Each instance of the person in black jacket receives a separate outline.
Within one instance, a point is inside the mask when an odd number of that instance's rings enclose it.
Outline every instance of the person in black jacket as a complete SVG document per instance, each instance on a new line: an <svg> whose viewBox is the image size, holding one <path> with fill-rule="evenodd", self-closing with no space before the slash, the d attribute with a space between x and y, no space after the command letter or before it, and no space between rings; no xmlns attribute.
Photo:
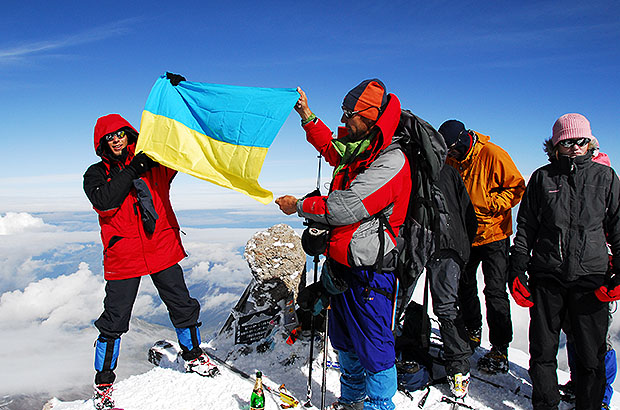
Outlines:
<svg viewBox="0 0 620 410"><path fill-rule="evenodd" d="M462 179L458 172L451 165L444 165L436 185L442 195L435 195L435 201L440 213L440 248L428 262L426 268L429 278L434 312L438 319L444 347L444 355L446 372L453 395L458 398L464 397L468 391L471 349L468 342L469 338L458 310L457 296L461 273L469 257L471 245L477 230L477 222L474 208Z"/></svg>
<svg viewBox="0 0 620 410"><path fill-rule="evenodd" d="M606 352L606 339L609 301L620 299L620 259L620 183L614 169L591 161L593 138L588 120L580 114L564 114L553 125L553 135L547 145L550 162L533 173L527 186L517 217L517 231L511 251L510 283L512 296L519 305L530 308L530 375L533 387L532 402L534 409L557 409L560 397L557 387L557 355L560 331L564 320L569 322L573 333L575 351L578 358L575 379L576 409L600 409L605 385L604 357ZM612 263L610 268L606 242L611 246Z"/></svg>

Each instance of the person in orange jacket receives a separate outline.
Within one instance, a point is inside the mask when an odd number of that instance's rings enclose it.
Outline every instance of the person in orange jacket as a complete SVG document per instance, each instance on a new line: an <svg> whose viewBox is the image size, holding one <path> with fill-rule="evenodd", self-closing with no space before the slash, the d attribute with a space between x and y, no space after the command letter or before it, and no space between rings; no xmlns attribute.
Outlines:
<svg viewBox="0 0 620 410"><path fill-rule="evenodd" d="M478 229L473 242L469 260L464 270L459 287L459 304L470 339L470 343L473 349L480 345L482 322L482 317L476 276L478 267L481 262L485 285L484 291L491 350L478 361L478 368L491 373L506 373L508 369L508 346L512 339L512 326L507 288L509 251L509 238L512 233L512 208L519 203L525 189L525 182L508 153L498 146L490 142L490 137L471 130L467 130L462 122L457 120L448 120L440 126L439 131L444 137L449 150L446 162L457 169L463 179L476 213Z"/></svg>

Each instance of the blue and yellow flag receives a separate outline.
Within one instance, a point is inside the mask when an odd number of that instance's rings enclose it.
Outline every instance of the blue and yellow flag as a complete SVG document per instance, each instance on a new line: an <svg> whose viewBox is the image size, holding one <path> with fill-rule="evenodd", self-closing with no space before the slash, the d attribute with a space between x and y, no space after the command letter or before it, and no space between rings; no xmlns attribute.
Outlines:
<svg viewBox="0 0 620 410"><path fill-rule="evenodd" d="M273 200L273 194L258 184L258 178L268 149L299 97L295 88L256 88L183 81L175 87L162 75L155 83L148 98L143 112L136 152L143 151L156 161L168 167L243 193L266 205Z"/></svg>

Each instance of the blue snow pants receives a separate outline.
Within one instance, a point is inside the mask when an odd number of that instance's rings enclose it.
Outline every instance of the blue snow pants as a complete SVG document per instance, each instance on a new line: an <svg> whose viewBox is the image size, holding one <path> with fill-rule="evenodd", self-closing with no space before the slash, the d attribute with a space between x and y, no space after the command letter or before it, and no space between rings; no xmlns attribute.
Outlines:
<svg viewBox="0 0 620 410"><path fill-rule="evenodd" d="M341 394L339 400L342 404L356 403L364 401L364 409L383 410L394 410L395 406L391 400L397 390L397 373L395 365L385 370L375 373L367 371L361 364L360 360L354 352L350 352L338 351L341 374Z"/></svg>
<svg viewBox="0 0 620 410"><path fill-rule="evenodd" d="M392 399L397 389L397 374L395 366L395 358L394 339L391 328L393 312L393 298L386 296L394 293L395 279L394 272L383 272L379 274L363 268L351 268L346 279L349 287L345 292L331 297L331 305L329 321L329 338L334 349L338 350L341 369L341 401L350 403L362 401L367 396L364 409L394 410Z"/></svg>

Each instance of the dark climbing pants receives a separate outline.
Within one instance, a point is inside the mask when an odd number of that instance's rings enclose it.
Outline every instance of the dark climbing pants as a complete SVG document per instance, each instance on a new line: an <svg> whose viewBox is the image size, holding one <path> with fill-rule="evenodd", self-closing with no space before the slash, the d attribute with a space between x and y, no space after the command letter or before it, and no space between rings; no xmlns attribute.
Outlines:
<svg viewBox="0 0 620 410"><path fill-rule="evenodd" d="M485 285L484 289L487 323L489 330L489 339L492 345L498 347L507 347L512 340L512 325L509 300L507 290L508 261L509 251L509 238L502 240L472 247L470 257L462 275L459 288L459 304L465 325L470 330L482 328L482 318L480 302L478 295L477 274L478 267L481 262Z"/></svg>
<svg viewBox="0 0 620 410"><path fill-rule="evenodd" d="M591 289L585 289L575 286L569 287L550 280L533 282L530 287L534 305L530 309L531 318L529 331L530 351L530 366L529 373L533 384L532 403L534 409L557 409L560 400L557 377L557 355L559 343L559 336L564 319L569 321L577 359L574 382L577 410L600 409L606 382L606 376L604 364L608 318L608 304L598 300Z"/></svg>
<svg viewBox="0 0 620 410"><path fill-rule="evenodd" d="M120 336L129 330L129 324L132 310L138 291L141 277L127 279L107 281L105 289L106 295L104 299L104 311L94 324L100 333L96 347L97 351L108 352L107 356L113 357L114 361L104 360L96 361L97 374L95 380L95 384L111 383L115 380L114 370L120 347ZM150 276L158 292L161 299L167 307L171 321L176 329L188 328L197 326L200 312L200 306L198 301L191 297L185 283L181 266L176 264ZM106 357L103 353L99 357Z"/></svg>
<svg viewBox="0 0 620 410"><path fill-rule="evenodd" d="M439 321L439 325L444 347L444 354L446 373L451 376L457 373L467 374L470 369L469 359L471 352L461 316L458 308L457 295L461 273L461 266L452 258L446 257L444 258L434 258L429 261L426 266L430 281L430 288L433 305L433 310Z"/></svg>

